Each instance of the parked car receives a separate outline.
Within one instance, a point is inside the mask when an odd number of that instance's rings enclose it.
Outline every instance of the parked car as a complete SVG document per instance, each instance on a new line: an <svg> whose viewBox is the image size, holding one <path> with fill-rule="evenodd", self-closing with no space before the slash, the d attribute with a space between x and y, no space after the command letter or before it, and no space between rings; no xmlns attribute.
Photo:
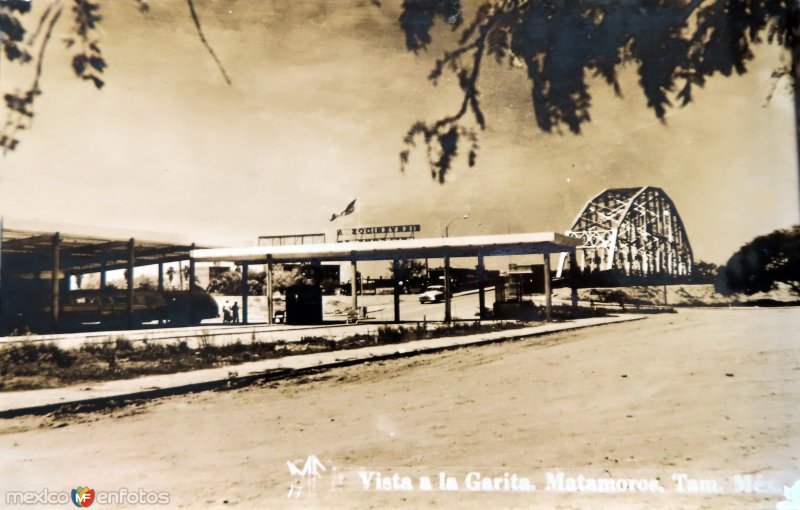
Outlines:
<svg viewBox="0 0 800 510"><path fill-rule="evenodd" d="M430 303L435 303L444 301L445 297L445 290L444 286L438 285L432 285L427 287L426 291L419 295L419 302L423 304Z"/></svg>

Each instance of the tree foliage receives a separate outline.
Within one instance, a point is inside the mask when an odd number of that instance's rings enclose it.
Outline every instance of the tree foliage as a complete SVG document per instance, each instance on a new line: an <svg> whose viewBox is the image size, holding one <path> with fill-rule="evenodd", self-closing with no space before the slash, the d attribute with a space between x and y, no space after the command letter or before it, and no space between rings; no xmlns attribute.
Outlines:
<svg viewBox="0 0 800 510"><path fill-rule="evenodd" d="M70 64L77 78L91 82L98 90L104 86L103 74L107 65L99 45L97 30L102 18L99 13L99 2L90 0L71 0L69 9L62 0L51 2L38 19L33 30L26 29L20 18L30 12L31 2L19 0L5 0L0 3L0 63L4 58L10 63L22 65L35 65L31 85L24 89L3 94L6 112L6 119L0 132L0 148L5 152L16 149L19 142L18 132L29 128L33 120L35 99L42 93L40 86L43 69L44 56L52 38L54 29L66 11L72 19L71 36L63 40L64 45L73 51Z"/></svg>
<svg viewBox="0 0 800 510"><path fill-rule="evenodd" d="M400 23L405 33L407 50L415 52L426 49L432 40L431 29L437 20L449 23L460 32L458 44L439 58L428 77L435 85L446 71L455 74L462 94L459 107L452 115L433 121L418 121L408 130L400 157L402 170L406 168L411 150L421 138L424 143L432 177L443 183L461 147L468 144L468 166L474 166L478 144L478 131L486 127L487 121L480 103L479 79L489 60L524 70L529 81L531 104L538 127L545 132L580 134L583 125L591 120L590 77L599 77L621 96L618 74L623 65L634 65L639 77L639 86L655 116L665 122L667 110L675 103L684 106L693 101L693 92L715 74L726 76L746 73L754 45L767 42L794 48L797 36L793 29L798 26L797 8L787 0L624 0L613 2L605 0L495 0L482 2L468 23L461 22L459 2L442 0L404 0ZM791 73L789 65L775 71L776 77Z"/></svg>
<svg viewBox="0 0 800 510"><path fill-rule="evenodd" d="M101 49L98 32L102 19L99 0L52 0L35 22L32 29L26 28L22 17L31 14L31 0L0 0L0 70L5 59L9 64L34 65L32 81L29 87L3 94L6 113L6 119L0 131L0 150L5 153L16 149L19 143L19 132L29 128L33 121L35 100L42 92L40 85L43 70L44 57L56 27L66 12L72 20L72 26L69 30L70 35L62 40L66 48L73 50L70 65L78 78L92 83L99 90L105 85L103 77L107 64ZM194 5L194 0L186 0L189 13L201 41L219 69L226 82L230 85L231 80L203 32L201 22ZM133 0L142 12L149 12L149 5L147 0Z"/></svg>
<svg viewBox="0 0 800 510"><path fill-rule="evenodd" d="M211 293L215 293L225 295L241 295L241 288L242 274L238 271L226 271L217 276L210 281L206 290ZM282 292L288 287L304 279L305 278L299 268L293 268L289 270L277 267L273 269L273 289ZM267 284L266 271L248 271L248 295L257 296L266 294Z"/></svg>
<svg viewBox="0 0 800 510"><path fill-rule="evenodd" d="M699 260L694 262L692 270L692 276L699 281L708 282L713 282L717 277L720 267L713 263Z"/></svg>
<svg viewBox="0 0 800 510"><path fill-rule="evenodd" d="M479 82L489 60L523 70L529 79L531 104L538 127L545 132L580 134L583 125L591 120L590 77L600 77L619 95L623 94L617 75L624 65L634 65L639 76L638 84L655 116L664 122L668 109L676 103L683 107L693 101L694 90L715 75L745 74L754 46L767 41L797 50L798 9L790 0L540 0L484 0L466 20L458 0L403 0L399 23L408 51L419 52L429 48L435 23L444 22L460 33L458 43L437 60L428 78L435 84L446 72L455 75L462 93L458 107L452 114L434 121L418 120L407 131L400 157L402 171L406 169L412 149L422 140L432 177L443 183L458 154L466 148L468 166L476 165L479 131L485 129L488 120L481 107ZM18 132L31 126L34 100L40 93L43 58L57 23L67 11L73 22L70 36L62 40L67 47L75 49L70 63L77 77L101 89L106 64L96 34L102 19L99 0L53 0L29 29L21 22L30 12L30 0L0 0L0 61L35 67L30 88L4 94L7 118L0 134L2 151L14 150L19 143ZM199 38L230 85L228 75L203 32L194 0L185 0ZM794 79L790 64L776 70L775 77L787 75ZM134 0L143 12L149 9L147 0Z"/></svg>
<svg viewBox="0 0 800 510"><path fill-rule="evenodd" d="M398 261L397 272L395 275L394 264L389 265L389 270L391 275L399 280L404 281L415 279L424 279L427 273L425 263L419 260L411 259L407 259Z"/></svg>
<svg viewBox="0 0 800 510"><path fill-rule="evenodd" d="M768 292L776 288L777 282L788 285L800 297L800 224L789 229L778 230L766 235L758 237L741 247L720 270L716 286L717 291L724 294L742 293L750 295L760 292Z"/></svg>

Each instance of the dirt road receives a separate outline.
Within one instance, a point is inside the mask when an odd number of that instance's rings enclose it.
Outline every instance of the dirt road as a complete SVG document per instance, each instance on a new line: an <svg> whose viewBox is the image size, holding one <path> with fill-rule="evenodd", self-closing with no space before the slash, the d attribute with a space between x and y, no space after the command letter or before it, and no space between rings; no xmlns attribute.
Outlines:
<svg viewBox="0 0 800 510"><path fill-rule="evenodd" d="M8 498L8 491L63 491L86 485L98 491L168 491L171 507L306 508L775 508L785 486L800 478L800 436L798 400L800 393L800 309L756 309L752 310L689 310L626 324L334 370L310 378L222 392L177 397L101 413L65 417L23 418L0 422L0 497ZM286 461L311 474L315 466L309 455L321 460L315 487L309 479L291 475ZM748 486L776 494L741 494ZM428 475L432 490L422 481Z"/></svg>

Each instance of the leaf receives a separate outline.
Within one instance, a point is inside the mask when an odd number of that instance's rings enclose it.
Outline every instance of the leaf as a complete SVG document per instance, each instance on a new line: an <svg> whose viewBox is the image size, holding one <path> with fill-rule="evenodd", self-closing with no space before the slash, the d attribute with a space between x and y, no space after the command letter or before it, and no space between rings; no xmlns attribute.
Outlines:
<svg viewBox="0 0 800 510"><path fill-rule="evenodd" d="M103 80L98 77L94 75L89 75L88 77L94 84L97 89L101 89L104 85L105 84Z"/></svg>
<svg viewBox="0 0 800 510"><path fill-rule="evenodd" d="M3 45L5 52L6 56L10 62L12 61L23 58L24 54L14 42L8 42Z"/></svg>
<svg viewBox="0 0 800 510"><path fill-rule="evenodd" d="M16 11L24 14L30 11L32 2L31 0L2 0L0 3L0 7L4 7L12 11Z"/></svg>
<svg viewBox="0 0 800 510"><path fill-rule="evenodd" d="M92 67L99 72L102 73L106 66L106 62L102 57L96 56L89 57L89 62Z"/></svg>
<svg viewBox="0 0 800 510"><path fill-rule="evenodd" d="M22 41L26 31L19 19L0 10L0 33L3 36L0 41L4 40L8 38L13 41Z"/></svg>

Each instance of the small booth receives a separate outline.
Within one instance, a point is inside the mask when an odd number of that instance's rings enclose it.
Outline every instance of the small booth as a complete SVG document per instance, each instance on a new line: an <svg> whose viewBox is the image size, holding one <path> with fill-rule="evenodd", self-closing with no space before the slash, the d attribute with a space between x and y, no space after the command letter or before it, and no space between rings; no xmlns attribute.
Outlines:
<svg viewBox="0 0 800 510"><path fill-rule="evenodd" d="M545 269L543 264L522 265L510 264L508 275L500 279L495 286L495 302L493 306L493 318L500 320L521 320L525 321L542 319L543 315L532 301L523 299L523 297L535 294L545 294Z"/></svg>
<svg viewBox="0 0 800 510"><path fill-rule="evenodd" d="M309 285L300 283L286 288L286 301L285 320L286 324L295 325L300 325L321 324L323 321L323 308L322 291L320 285Z"/></svg>

